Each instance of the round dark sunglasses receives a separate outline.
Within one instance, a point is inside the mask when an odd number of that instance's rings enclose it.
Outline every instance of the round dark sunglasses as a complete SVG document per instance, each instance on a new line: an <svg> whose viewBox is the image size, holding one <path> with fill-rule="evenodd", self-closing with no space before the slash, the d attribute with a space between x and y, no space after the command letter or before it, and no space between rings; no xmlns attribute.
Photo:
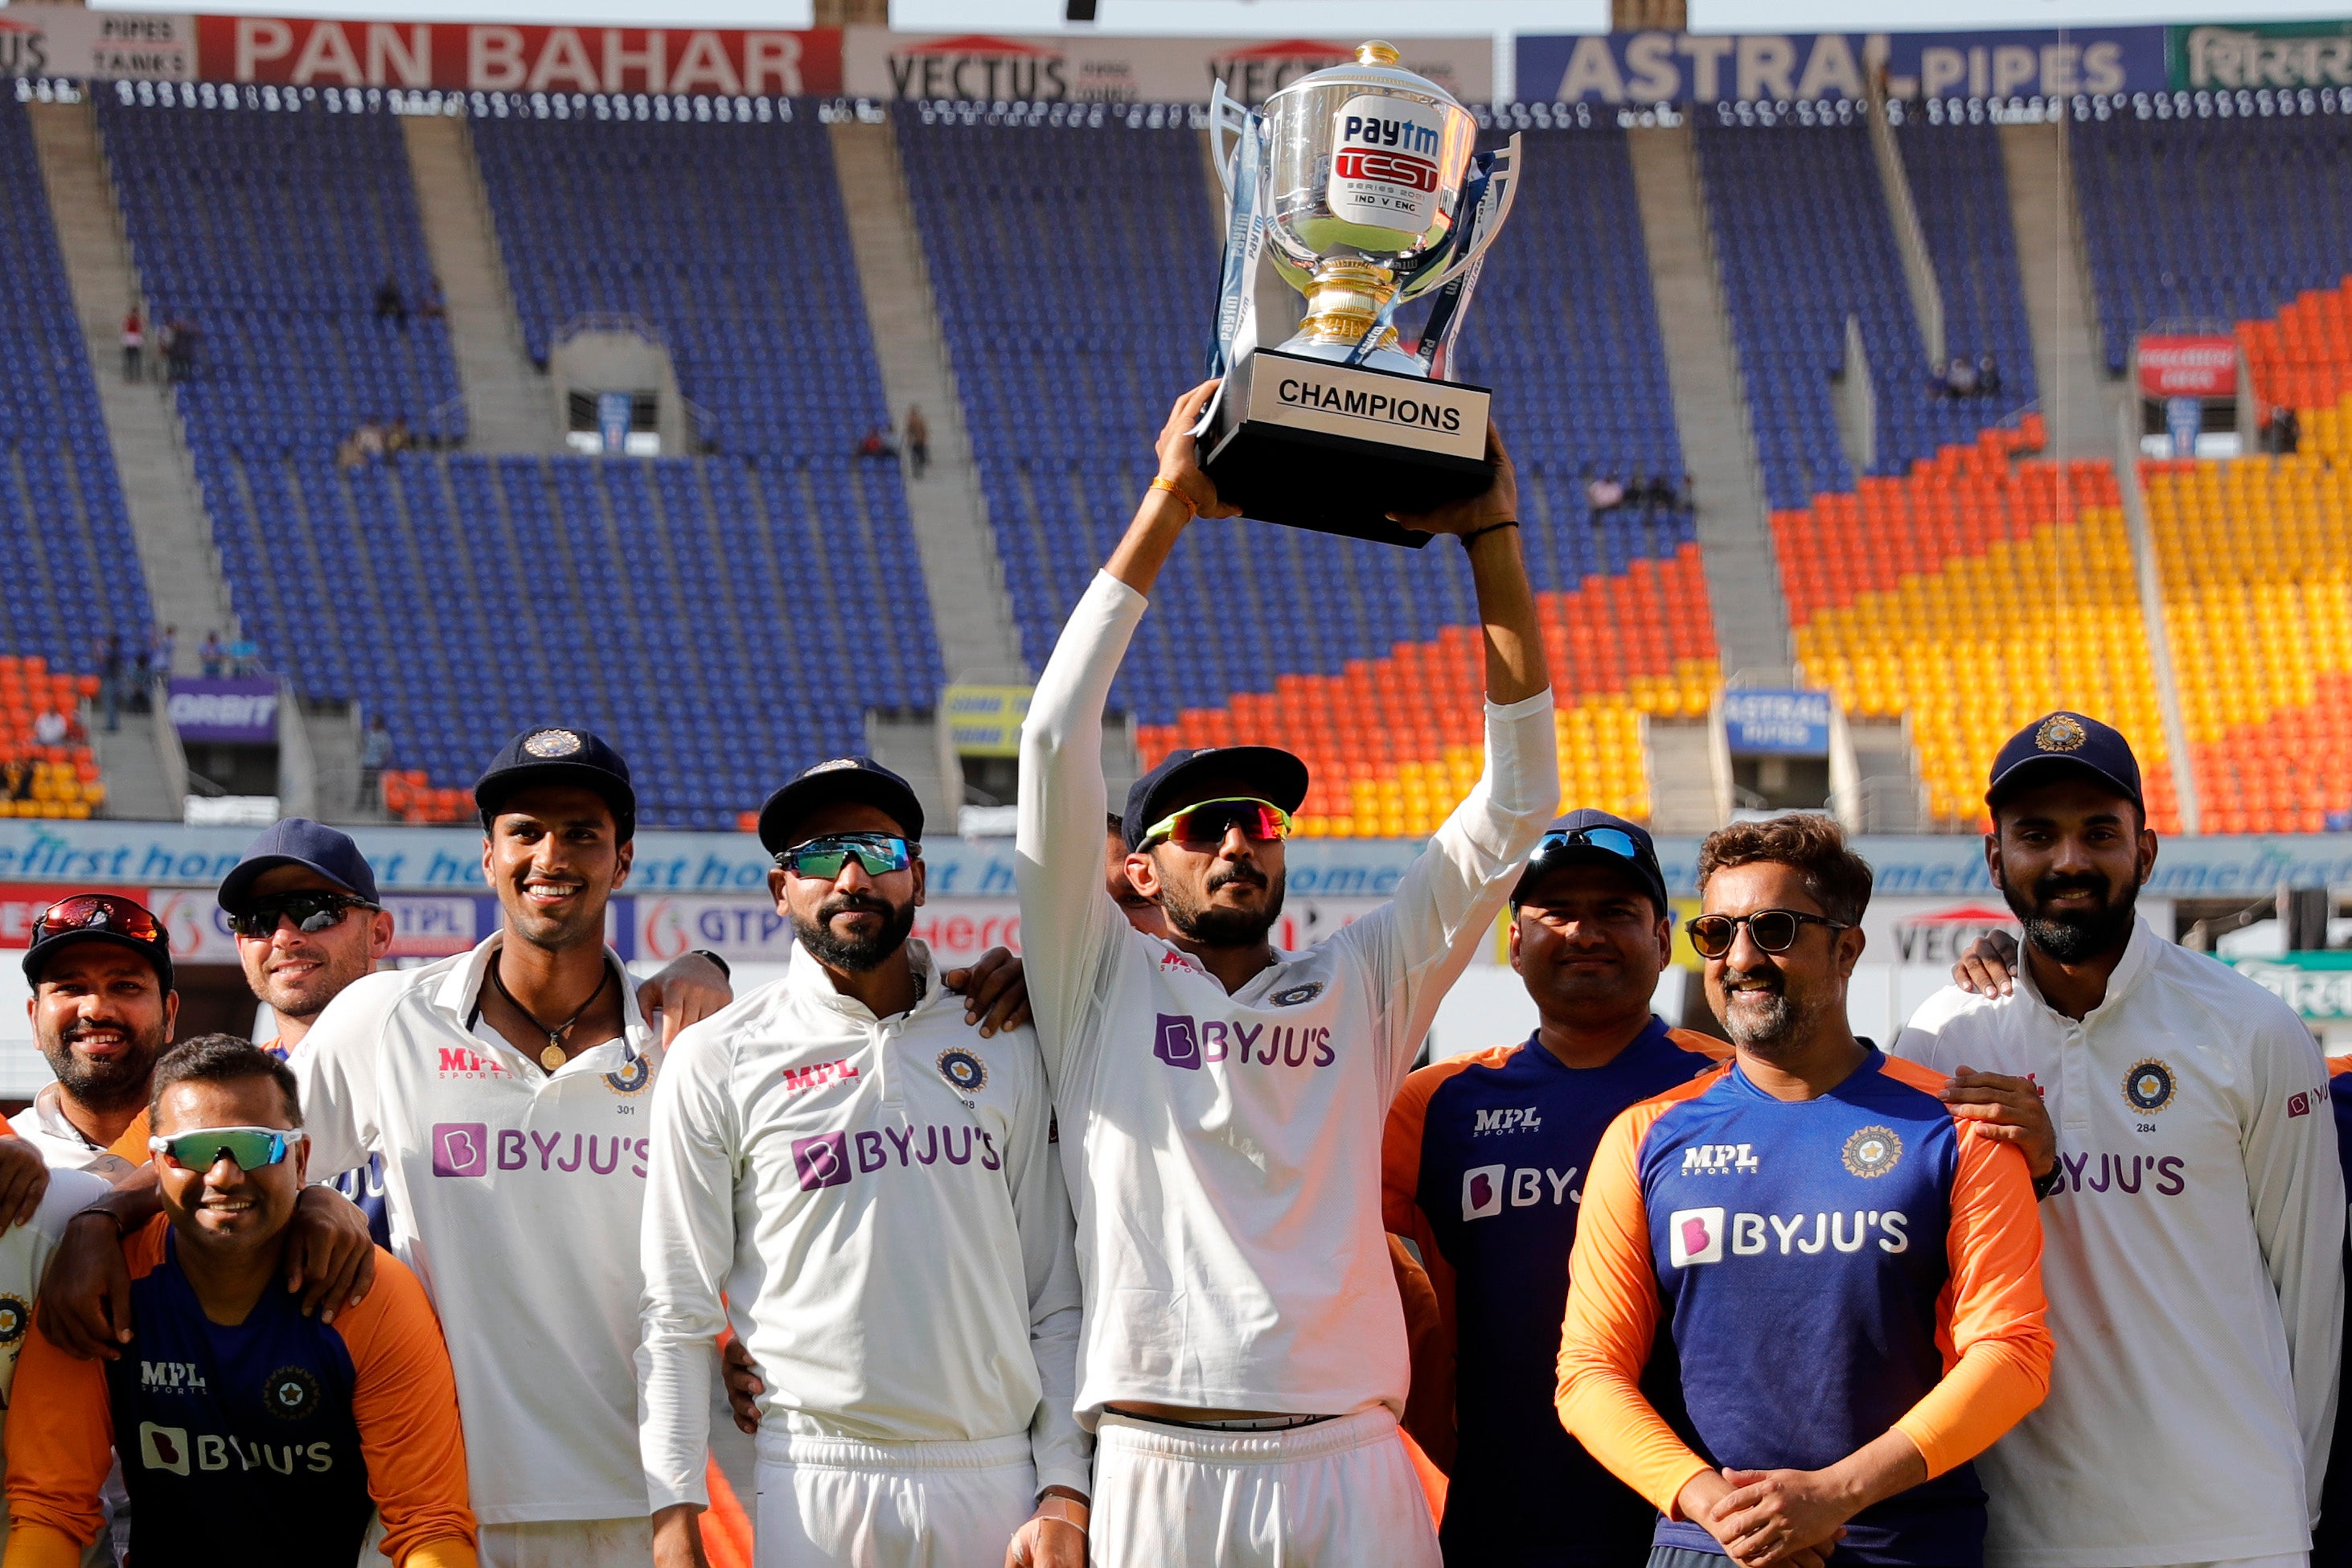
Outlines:
<svg viewBox="0 0 2352 1568"><path fill-rule="evenodd" d="M1819 924L1834 932L1851 929L1850 924L1803 911L1769 909L1737 917L1717 914L1702 915L1686 921L1684 929L1700 957L1712 961L1725 957L1737 941L1739 927L1745 926L1755 947L1769 954L1785 953L1794 946L1806 924Z"/></svg>

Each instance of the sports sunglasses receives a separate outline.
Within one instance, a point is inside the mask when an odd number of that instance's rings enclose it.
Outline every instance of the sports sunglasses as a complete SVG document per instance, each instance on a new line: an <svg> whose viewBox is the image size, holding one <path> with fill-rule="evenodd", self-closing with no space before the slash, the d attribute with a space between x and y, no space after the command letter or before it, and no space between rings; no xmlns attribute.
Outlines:
<svg viewBox="0 0 2352 1568"><path fill-rule="evenodd" d="M872 834L845 834L815 837L775 854L775 863L795 876L828 881L838 877L853 855L869 877L908 869L913 856L908 843L905 838Z"/></svg>
<svg viewBox="0 0 2352 1568"><path fill-rule="evenodd" d="M1180 809L1148 827L1138 841L1139 849L1166 840L1190 845L1220 844L1233 827L1239 826L1245 837L1256 842L1287 838L1292 827L1291 815L1269 801L1255 797L1221 797Z"/></svg>
<svg viewBox="0 0 2352 1568"><path fill-rule="evenodd" d="M282 1163L291 1149L306 1141L308 1135L301 1131L241 1126L194 1130L169 1137L151 1136L147 1143L150 1150L176 1167L196 1171L207 1170L224 1155L246 1172Z"/></svg>
<svg viewBox="0 0 2352 1568"><path fill-rule="evenodd" d="M55 935L74 931L103 931L161 946L167 944L163 926L151 911L127 898L103 894L86 894L68 897L48 907L33 921L32 941L35 945Z"/></svg>
<svg viewBox="0 0 2352 1568"><path fill-rule="evenodd" d="M300 932L314 934L340 925L349 909L378 910L381 906L352 895L323 890L306 889L260 897L229 918L233 929L238 936L263 940L275 934L280 921L290 919Z"/></svg>
<svg viewBox="0 0 2352 1568"><path fill-rule="evenodd" d="M1643 847L1629 833L1618 828L1601 826L1548 831L1538 840L1530 859L1538 863L1569 847L1589 847L1636 862L1646 860Z"/></svg>
<svg viewBox="0 0 2352 1568"><path fill-rule="evenodd" d="M1685 930L1699 956L1711 961L1725 957L1736 942L1739 927L1746 926L1755 947L1769 954L1785 953L1794 946L1806 924L1819 924L1834 932L1851 929L1850 924L1803 911L1769 909L1738 917L1717 914L1698 916L1685 922Z"/></svg>

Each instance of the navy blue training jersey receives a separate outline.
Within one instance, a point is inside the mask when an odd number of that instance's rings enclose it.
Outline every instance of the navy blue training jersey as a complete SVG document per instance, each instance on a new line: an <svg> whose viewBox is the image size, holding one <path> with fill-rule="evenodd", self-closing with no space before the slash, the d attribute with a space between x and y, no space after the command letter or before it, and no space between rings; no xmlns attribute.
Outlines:
<svg viewBox="0 0 2352 1568"><path fill-rule="evenodd" d="M1551 1568L1628 1568L1646 1559L1657 1514L1647 1502L1608 1473L1562 1428L1553 1404L1556 1363L1582 1183L1601 1134L1621 1112L1709 1068L1719 1044L1655 1019L1605 1067L1571 1069L1536 1040L1433 1064L1411 1077L1391 1113L1384 1158L1388 1226L1419 1244L1457 1346L1453 1401L1457 1438L1441 1538L1448 1563ZM1655 1395L1671 1399L1669 1376Z"/></svg>

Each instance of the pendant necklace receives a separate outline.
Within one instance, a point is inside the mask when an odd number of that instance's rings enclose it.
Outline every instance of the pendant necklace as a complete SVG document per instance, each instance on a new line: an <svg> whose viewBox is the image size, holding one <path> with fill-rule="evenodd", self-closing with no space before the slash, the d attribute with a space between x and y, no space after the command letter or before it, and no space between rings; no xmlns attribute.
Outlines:
<svg viewBox="0 0 2352 1568"><path fill-rule="evenodd" d="M611 979L610 963L600 965L601 976L599 984L582 1006L562 1024L551 1027L542 1022L516 998L503 982L498 963L493 959L489 978L500 995L537 1029L546 1035L548 1043L540 1054L539 1060L543 1068L551 1074L560 1069L569 1059L562 1045L564 1038L583 1016L596 1004Z"/></svg>

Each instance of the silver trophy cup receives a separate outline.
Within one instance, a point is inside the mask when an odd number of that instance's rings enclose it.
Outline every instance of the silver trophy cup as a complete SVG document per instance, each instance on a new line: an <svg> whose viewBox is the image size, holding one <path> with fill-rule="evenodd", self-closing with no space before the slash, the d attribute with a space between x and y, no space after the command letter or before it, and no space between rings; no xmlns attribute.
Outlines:
<svg viewBox="0 0 2352 1568"><path fill-rule="evenodd" d="M1387 521L1387 511L1417 511L1485 489L1493 474L1484 457L1489 393L1449 379L1450 355L1486 249L1507 216L1515 188L1519 141L1495 153L1475 156L1475 120L1441 87L1400 67L1394 47L1376 41L1360 46L1356 60L1293 81L1253 114L1216 89L1211 114L1227 196L1225 264L1213 367L1225 381L1202 427L1204 465L1223 497L1256 519L1419 547L1429 538ZM1405 346L1393 321L1400 306L1423 297L1433 300L1416 343ZM1303 294L1306 312L1293 333L1267 343L1297 307Z"/></svg>

